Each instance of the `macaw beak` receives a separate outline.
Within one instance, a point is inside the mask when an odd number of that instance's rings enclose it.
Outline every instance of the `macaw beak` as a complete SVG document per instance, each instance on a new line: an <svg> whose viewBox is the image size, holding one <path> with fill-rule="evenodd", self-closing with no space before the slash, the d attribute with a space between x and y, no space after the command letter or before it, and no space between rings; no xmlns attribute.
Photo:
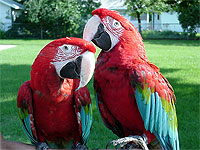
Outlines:
<svg viewBox="0 0 200 150"><path fill-rule="evenodd" d="M95 57L93 52L87 51L83 53L82 56L81 66L80 75L80 80L79 87L75 90L77 90L87 85L87 84L90 80L91 79L94 72L95 66Z"/></svg>
<svg viewBox="0 0 200 150"><path fill-rule="evenodd" d="M91 17L86 24L84 30L83 35L83 39L88 41L92 41L93 43L104 51L106 52L110 50L111 46L111 39L109 34L105 31L105 27L104 26L102 22L101 24L101 18L100 20L99 16L95 15Z"/></svg>
<svg viewBox="0 0 200 150"><path fill-rule="evenodd" d="M74 61L71 61L65 64L60 70L60 77L64 78L68 78L73 79L80 78L81 67L82 57L83 56L81 56L77 57Z"/></svg>
<svg viewBox="0 0 200 150"><path fill-rule="evenodd" d="M56 69L56 71L59 77L65 79L63 78L76 79L80 79L79 87L75 90L81 89L79 88L86 86L88 82L89 82L92 77L94 71L95 65L95 57L93 52L87 51L85 52L79 56L75 59L68 61L68 60L60 62L55 62L53 63Z"/></svg>

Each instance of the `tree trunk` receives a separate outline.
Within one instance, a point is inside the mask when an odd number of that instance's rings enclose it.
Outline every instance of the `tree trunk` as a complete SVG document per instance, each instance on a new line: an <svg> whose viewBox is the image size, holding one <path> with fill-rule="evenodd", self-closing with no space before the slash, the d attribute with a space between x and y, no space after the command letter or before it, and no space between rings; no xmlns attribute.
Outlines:
<svg viewBox="0 0 200 150"><path fill-rule="evenodd" d="M137 13L137 17L138 21L139 32L141 35L142 36L141 21L141 16L139 12L135 12Z"/></svg>
<svg viewBox="0 0 200 150"><path fill-rule="evenodd" d="M41 23L40 30L40 38L43 39L43 32L42 25Z"/></svg>

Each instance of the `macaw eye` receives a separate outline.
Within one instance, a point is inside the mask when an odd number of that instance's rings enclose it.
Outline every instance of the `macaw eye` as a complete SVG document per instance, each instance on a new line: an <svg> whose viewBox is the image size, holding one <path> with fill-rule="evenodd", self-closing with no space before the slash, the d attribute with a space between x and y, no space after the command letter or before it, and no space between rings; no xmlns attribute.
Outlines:
<svg viewBox="0 0 200 150"><path fill-rule="evenodd" d="M71 49L71 45L64 44L64 45L58 47L65 53L69 53Z"/></svg>
<svg viewBox="0 0 200 150"><path fill-rule="evenodd" d="M64 48L66 50L68 50L68 46L65 45Z"/></svg>
<svg viewBox="0 0 200 150"><path fill-rule="evenodd" d="M121 27L120 21L119 23L117 20L114 20L113 23L113 27L117 28Z"/></svg>

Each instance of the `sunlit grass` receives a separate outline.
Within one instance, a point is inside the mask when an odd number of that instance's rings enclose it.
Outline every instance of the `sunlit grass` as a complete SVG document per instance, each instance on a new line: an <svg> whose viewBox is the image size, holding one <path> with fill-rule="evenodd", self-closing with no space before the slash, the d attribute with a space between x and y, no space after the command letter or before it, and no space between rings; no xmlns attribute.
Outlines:
<svg viewBox="0 0 200 150"><path fill-rule="evenodd" d="M200 68L199 64L200 60L200 46L198 41L178 41L170 40L172 41L162 40L148 40L144 41L146 50L149 60L159 67L164 76L167 78L173 87L177 98L177 104L176 104L179 127L179 136L181 149L199 149L199 127L200 129L199 113L200 105L199 100ZM11 44L18 45L14 48L11 48L7 50L0 51L0 102L0 131L7 140L11 140L28 143L28 140L24 134L17 116L17 110L16 101L18 89L23 82L30 79L30 75L31 65L41 48L43 48L50 40L0 40L0 44ZM93 103L93 125L90 137L88 143L88 147L96 149L99 148L105 148L106 144L110 141L117 138L114 134L105 127L102 122L97 109L94 95L92 79L88 85Z"/></svg>

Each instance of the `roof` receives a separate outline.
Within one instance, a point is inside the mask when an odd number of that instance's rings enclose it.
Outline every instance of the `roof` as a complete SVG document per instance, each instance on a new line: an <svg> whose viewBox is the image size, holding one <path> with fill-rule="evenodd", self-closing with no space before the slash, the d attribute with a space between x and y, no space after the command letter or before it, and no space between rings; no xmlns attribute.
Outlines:
<svg viewBox="0 0 200 150"><path fill-rule="evenodd" d="M124 5L125 0L100 0L101 4L100 8L105 8L113 10L120 10L128 8L125 6Z"/></svg>
<svg viewBox="0 0 200 150"><path fill-rule="evenodd" d="M6 5L15 9L23 9L24 8L23 5L20 4L12 0L0 0L0 3L2 3Z"/></svg>

